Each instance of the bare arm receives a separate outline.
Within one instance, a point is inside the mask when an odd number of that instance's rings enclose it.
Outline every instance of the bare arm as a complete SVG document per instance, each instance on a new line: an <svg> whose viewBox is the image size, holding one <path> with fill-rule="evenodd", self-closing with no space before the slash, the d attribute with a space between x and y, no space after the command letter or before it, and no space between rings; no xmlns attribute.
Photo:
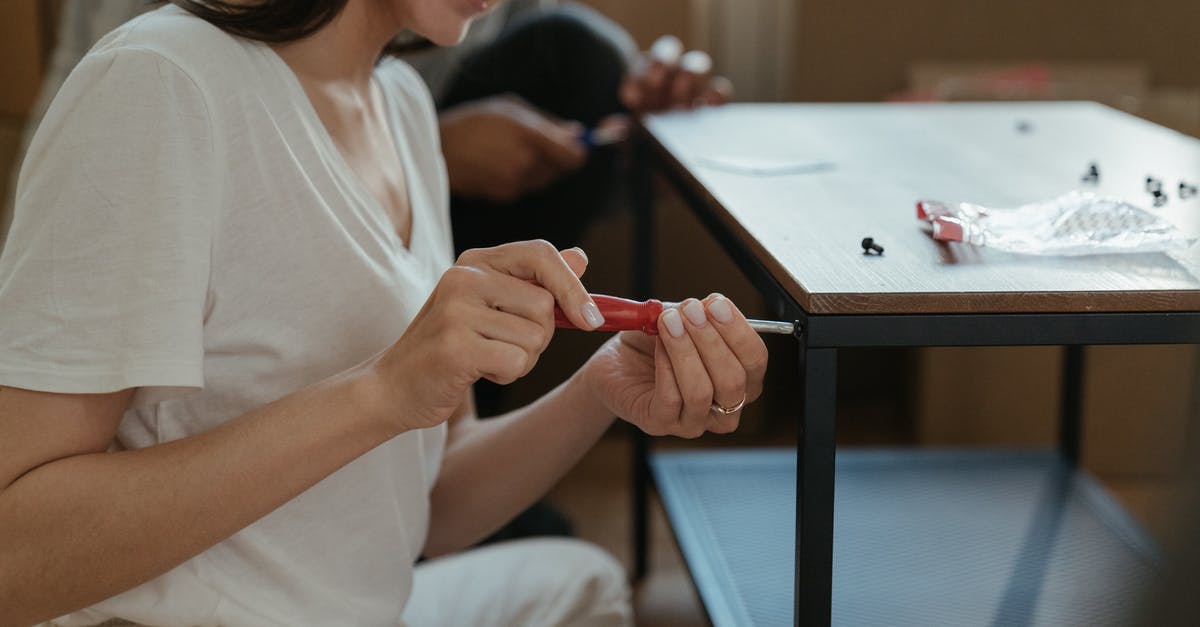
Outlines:
<svg viewBox="0 0 1200 627"><path fill-rule="evenodd" d="M145 582L198 554L275 509L347 463L402 432L439 425L452 417L475 380L484 377L505 384L528 372L550 339L555 303L582 329L600 325L587 314L600 315L577 278L587 261L580 250L561 254L546 242L526 242L467 253L444 276L398 342L362 366L302 390L199 435L138 450L106 453L133 391L96 395L52 394L0 387L0 625L35 623L86 606Z"/></svg>
<svg viewBox="0 0 1200 627"><path fill-rule="evenodd" d="M546 493L595 443L613 421L614 415L594 400L577 375L531 405L495 418L478 420L469 408L451 421L445 458L431 497L431 524L424 555L432 557L464 548L483 539Z"/></svg>
<svg viewBox="0 0 1200 627"><path fill-rule="evenodd" d="M317 384L228 422L209 432L141 450L104 453L132 396L133 390L94 395L55 394L0 387L0 625L32 624L81 608L133 587L173 568L265 515L357 457L397 434L391 424L364 410L365 368Z"/></svg>

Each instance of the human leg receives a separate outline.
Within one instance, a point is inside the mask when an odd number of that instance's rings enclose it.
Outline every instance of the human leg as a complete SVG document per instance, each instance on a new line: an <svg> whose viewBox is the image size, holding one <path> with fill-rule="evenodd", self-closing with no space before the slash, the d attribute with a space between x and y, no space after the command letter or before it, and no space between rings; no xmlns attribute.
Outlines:
<svg viewBox="0 0 1200 627"><path fill-rule="evenodd" d="M630 594L624 571L612 557L597 547L578 540L543 538L499 543L422 563L416 567L413 591L402 618L409 627L428 627L469 625L481 627L603 627L633 625Z"/></svg>

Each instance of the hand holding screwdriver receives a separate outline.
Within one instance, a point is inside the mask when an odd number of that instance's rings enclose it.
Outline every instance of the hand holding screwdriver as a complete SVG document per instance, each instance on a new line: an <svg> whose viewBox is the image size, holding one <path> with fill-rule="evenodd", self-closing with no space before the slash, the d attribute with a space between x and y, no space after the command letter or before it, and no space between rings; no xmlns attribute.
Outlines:
<svg viewBox="0 0 1200 627"><path fill-rule="evenodd" d="M640 302L612 296L592 294L591 297L598 307L606 322L595 330L608 331L627 331L636 330L651 335L658 335L657 322L664 308L676 307L677 303L667 303L654 299ZM795 330L795 324L791 322L747 319L748 324L758 333L793 334ZM555 324L557 328L578 328L568 320L565 314L556 307L555 312Z"/></svg>
<svg viewBox="0 0 1200 627"><path fill-rule="evenodd" d="M694 438L706 432L727 433L737 428L742 408L760 395L768 357L763 341L731 301L717 293L700 300L688 299L675 305L652 301L642 303L603 296L590 296L600 309L608 311L607 329L631 329L612 336L585 365L582 378L610 411L633 423L651 435L671 434Z"/></svg>

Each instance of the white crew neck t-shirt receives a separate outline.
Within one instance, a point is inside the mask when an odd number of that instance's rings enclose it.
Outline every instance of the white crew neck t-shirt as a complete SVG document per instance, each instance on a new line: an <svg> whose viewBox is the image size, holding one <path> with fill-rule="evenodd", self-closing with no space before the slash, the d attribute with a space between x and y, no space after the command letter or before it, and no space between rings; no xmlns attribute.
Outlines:
<svg viewBox="0 0 1200 627"><path fill-rule="evenodd" d="M117 447L142 448L207 431L239 415L360 363L396 342L452 261L447 184L431 97L416 73L400 61L388 60L375 70L407 181L412 215L411 247L404 248L385 209L366 190L339 153L290 69L268 46L233 37L173 6L130 21L100 42L69 77L37 132L21 173L15 222L0 262L0 385L72 393L139 388L119 427ZM56 621L60 625L86 625L114 616L149 625L397 625L412 584L413 563L422 549L428 524L428 499L445 443L445 426L403 434L369 452L234 536L148 583Z"/></svg>

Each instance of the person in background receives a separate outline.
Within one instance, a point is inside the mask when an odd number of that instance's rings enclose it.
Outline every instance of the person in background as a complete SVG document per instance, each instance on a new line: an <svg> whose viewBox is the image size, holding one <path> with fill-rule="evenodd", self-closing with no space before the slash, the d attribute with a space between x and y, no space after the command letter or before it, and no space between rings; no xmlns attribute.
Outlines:
<svg viewBox="0 0 1200 627"><path fill-rule="evenodd" d="M588 228L625 199L621 145L587 146L582 134L603 129L620 138L628 123L626 115L725 103L733 90L727 79L709 76L710 60L697 67L679 63L684 56L679 40L665 35L653 49L640 54L631 37L620 26L581 4L525 1L473 29L465 45L407 56L432 87L439 105L439 127L451 183L456 252L539 237L562 247L579 246ZM569 534L570 523L547 505L540 503L500 533L502 537ZM483 380L474 389L481 415L491 415L507 409L506 388Z"/></svg>
<svg viewBox="0 0 1200 627"><path fill-rule="evenodd" d="M620 145L588 147L581 138L585 130L604 128L619 138L627 122L625 115L727 102L733 88L726 79L680 67L681 49L667 45L665 54L640 53L631 37L620 26L584 5L536 0L517 0L500 6L476 21L462 43L449 47L420 47L404 56L430 88L438 108L439 132L449 178L455 253L521 240L546 239L561 248L577 247L588 227L619 204L623 194ZM147 0L64 0L56 45L39 98L30 115L25 145L68 74L102 36L151 7ZM541 501L488 539L508 539L536 535L571 535L570 521ZM480 416L496 415L505 409L504 387L483 379L474 388ZM8 225L0 224L1 249ZM10 206L1 215L7 222Z"/></svg>

